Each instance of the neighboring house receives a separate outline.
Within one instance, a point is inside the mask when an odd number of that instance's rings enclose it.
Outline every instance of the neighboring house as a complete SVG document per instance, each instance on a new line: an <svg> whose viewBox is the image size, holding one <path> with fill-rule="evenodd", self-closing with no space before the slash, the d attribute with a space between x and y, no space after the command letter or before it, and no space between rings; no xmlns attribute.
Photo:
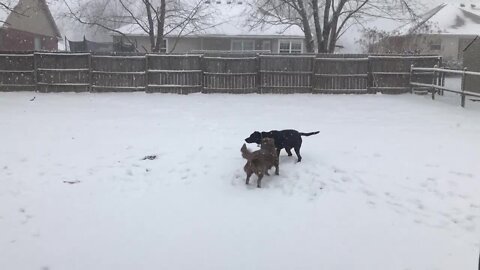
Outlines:
<svg viewBox="0 0 480 270"><path fill-rule="evenodd" d="M266 51L276 53L305 53L304 34L300 27L295 25L289 27L277 25L268 27L253 29L247 25L247 19L251 8L246 1L236 0L217 0L215 1L206 1L206 8L211 17L208 22L209 26L202 30L190 33L180 35L177 33L166 34L162 49L163 52L176 53L185 53L199 51L232 51L236 52L255 51ZM132 24L121 27L117 30L125 34L125 37L117 34L113 35L114 42L132 42L140 52L150 52L150 45L148 36L138 25Z"/></svg>
<svg viewBox="0 0 480 270"><path fill-rule="evenodd" d="M456 4L443 4L436 7L423 15L418 23L406 25L400 28L397 35L386 38L378 43L375 47L375 51L380 53L391 52L401 53L406 52L412 52L441 55L445 61L450 61L454 62L463 60L463 51L468 44L478 35L480 35L480 2L478 6L471 1L460 1Z"/></svg>
<svg viewBox="0 0 480 270"><path fill-rule="evenodd" d="M7 51L36 50L43 50L54 51L58 50L58 41L62 38L54 19L45 0L19 0L11 13L7 16L5 21L0 29L0 50Z"/></svg>
<svg viewBox="0 0 480 270"><path fill-rule="evenodd" d="M480 72L480 36L475 39L469 44L467 46L464 50L464 63L463 61L464 66L470 71ZM480 93L480 76L465 76L465 87L468 91L472 91Z"/></svg>

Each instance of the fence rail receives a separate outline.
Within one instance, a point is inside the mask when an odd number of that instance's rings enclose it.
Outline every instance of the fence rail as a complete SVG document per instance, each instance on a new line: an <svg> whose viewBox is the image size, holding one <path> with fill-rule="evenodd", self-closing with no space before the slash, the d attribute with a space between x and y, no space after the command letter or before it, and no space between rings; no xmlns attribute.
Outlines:
<svg viewBox="0 0 480 270"><path fill-rule="evenodd" d="M372 93L380 92L387 93L401 93L410 91L410 81L426 84L432 81L435 72L430 69L442 62L439 56L406 56L354 55L327 54L291 55L248 54L244 56L238 55L193 54L177 55L148 54L142 55L101 55L85 53L57 53L31 52L29 53L0 53L0 91L34 90L43 92L86 91L96 92L117 91L131 91L164 92L186 94L194 92L215 93ZM413 63L416 69L413 74L409 68Z"/></svg>
<svg viewBox="0 0 480 270"><path fill-rule="evenodd" d="M466 67L462 70L454 70L439 68L437 65L432 68L428 68L416 67L412 65L411 68L412 79L414 74L420 71L421 72L432 74L432 78L431 83L427 83L421 82L411 81L410 84L412 88L412 92L414 87L423 87L430 90L432 96L432 100L434 100L436 94L443 95L443 91L459 94L461 98L460 102L462 107L465 107L466 99L467 96L475 97L480 99L480 93L466 90L465 84L465 80L467 75L474 76L480 76L480 72L474 72L468 71ZM447 74L461 75L461 85L460 89L454 89L444 86L444 79Z"/></svg>

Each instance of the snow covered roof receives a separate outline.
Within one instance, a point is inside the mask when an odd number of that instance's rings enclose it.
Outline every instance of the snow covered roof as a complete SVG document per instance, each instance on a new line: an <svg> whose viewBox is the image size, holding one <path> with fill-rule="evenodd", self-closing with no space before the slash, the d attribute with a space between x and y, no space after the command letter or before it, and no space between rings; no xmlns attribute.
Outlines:
<svg viewBox="0 0 480 270"><path fill-rule="evenodd" d="M252 8L247 1L235 0L214 0L212 1L206 1L204 13L209 14L208 23L209 25L200 30L185 35L190 36L217 36L272 36L295 37L302 37L304 36L303 32L299 26L274 25L252 29L248 24L248 17ZM117 30L125 34L139 36L147 35L138 24L130 24L122 27ZM166 36L178 36L178 31L174 31Z"/></svg>
<svg viewBox="0 0 480 270"><path fill-rule="evenodd" d="M456 5L460 6L463 9L469 12L474 13L478 15L480 15L480 1L476 0L464 0L462 1L456 1Z"/></svg>
<svg viewBox="0 0 480 270"><path fill-rule="evenodd" d="M55 21L45 0L22 0L16 1L12 0L5 3L9 8L2 7L0 13L0 21L4 22L3 27L12 28L28 32L38 33L52 36L61 37L60 31L59 31ZM12 13L9 9L13 10Z"/></svg>
<svg viewBox="0 0 480 270"><path fill-rule="evenodd" d="M468 4L441 4L423 15L420 22L415 24L411 23L403 26L397 31L401 34L425 33L424 29L428 28L427 33L437 33L449 35L480 35L480 4L478 7L474 4L466 5Z"/></svg>

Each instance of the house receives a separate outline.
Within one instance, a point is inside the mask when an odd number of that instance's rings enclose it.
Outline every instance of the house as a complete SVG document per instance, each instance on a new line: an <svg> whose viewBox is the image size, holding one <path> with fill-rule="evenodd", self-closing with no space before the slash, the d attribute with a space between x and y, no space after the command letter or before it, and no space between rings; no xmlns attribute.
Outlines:
<svg viewBox="0 0 480 270"><path fill-rule="evenodd" d="M480 72L480 36L479 36L471 42L464 50L464 59L463 64L469 71ZM480 76L465 76L465 89L469 91L480 93Z"/></svg>
<svg viewBox="0 0 480 270"><path fill-rule="evenodd" d="M62 38L54 19L45 0L19 0L11 13L7 15L5 21L0 29L0 50L5 51L38 50L42 50L53 51L58 50L58 41Z"/></svg>
<svg viewBox="0 0 480 270"><path fill-rule="evenodd" d="M203 51L224 51L235 52L258 51L266 51L276 53L302 53L306 51L303 31L299 26L295 25L288 27L284 25L274 25L267 27L252 29L248 24L248 16L252 8L247 1L235 0L217 0L215 1L205 1L205 5L206 13L210 14L207 26L200 30L190 32L186 31L181 34L176 31L171 32L167 28L164 41L162 48L162 52L175 53L185 53ZM146 32L141 29L137 24L128 24L118 29L117 30L125 35L114 34L113 38L115 43L129 42L134 44L139 52L150 52L150 43Z"/></svg>
<svg viewBox="0 0 480 270"><path fill-rule="evenodd" d="M418 22L407 24L398 29L396 35L388 37L379 42L375 47L375 51L380 53L391 52L401 53L406 52L415 52L429 54L440 54L446 62L461 62L463 59L463 49L478 35L480 35L480 5L478 6L472 1L460 1L455 4L442 4L434 8L423 15Z"/></svg>

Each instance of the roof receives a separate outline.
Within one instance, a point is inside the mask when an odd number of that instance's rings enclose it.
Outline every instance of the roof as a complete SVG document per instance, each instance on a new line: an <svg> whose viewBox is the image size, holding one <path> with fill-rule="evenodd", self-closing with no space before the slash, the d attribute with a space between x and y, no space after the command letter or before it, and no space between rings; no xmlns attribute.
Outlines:
<svg viewBox="0 0 480 270"><path fill-rule="evenodd" d="M414 23L410 23L401 27L398 31L401 34L409 34L420 33L433 34L456 35L480 35L480 4L478 9L474 4L469 5L463 4L446 4L444 3L434 8L421 16L420 22Z"/></svg>
<svg viewBox="0 0 480 270"><path fill-rule="evenodd" d="M202 29L195 31L184 31L182 35L196 37L194 36L210 37L233 36L253 37L258 36L279 37L277 36L287 37L304 37L303 32L299 26L281 25L274 25L252 29L248 24L248 17L252 8L248 1L232 0L214 0L204 5L203 13L208 14L207 26ZM136 24L128 24L116 30L127 35L140 36L148 35ZM180 32L174 31L166 36L177 36Z"/></svg>
<svg viewBox="0 0 480 270"><path fill-rule="evenodd" d="M15 2L17 2L13 9L13 12L10 12L4 21L3 27L15 29L28 32L41 34L51 36L61 37L61 34L50 11L46 0L20 0L18 1L10 1L12 7ZM9 11L3 9L0 13L0 20ZM45 28L46 25L41 23L45 23L50 26L50 30Z"/></svg>

